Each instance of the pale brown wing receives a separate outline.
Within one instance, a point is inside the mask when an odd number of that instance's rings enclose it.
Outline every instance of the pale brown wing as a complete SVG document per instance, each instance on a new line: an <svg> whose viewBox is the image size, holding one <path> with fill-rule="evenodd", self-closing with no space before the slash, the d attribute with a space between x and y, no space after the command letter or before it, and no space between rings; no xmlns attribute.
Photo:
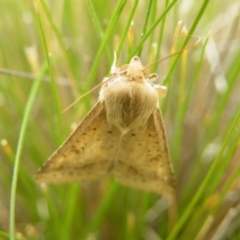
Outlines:
<svg viewBox="0 0 240 240"><path fill-rule="evenodd" d="M158 108L149 118L145 126L133 129L123 136L119 146L118 152L114 162L114 166L113 173L118 180L124 185L146 191L154 192L162 195L166 195L170 196L174 194L174 181L173 172L170 160L168 148L164 126L160 111Z"/></svg>
<svg viewBox="0 0 240 240"><path fill-rule="evenodd" d="M106 116L105 109L102 103L98 102L90 111L76 129L62 145L48 160L39 170L36 175L36 180L39 182L46 182L59 183L79 181L86 181L98 179L107 173L110 167L113 157L115 153L120 134L116 128L107 124L106 121Z"/></svg>

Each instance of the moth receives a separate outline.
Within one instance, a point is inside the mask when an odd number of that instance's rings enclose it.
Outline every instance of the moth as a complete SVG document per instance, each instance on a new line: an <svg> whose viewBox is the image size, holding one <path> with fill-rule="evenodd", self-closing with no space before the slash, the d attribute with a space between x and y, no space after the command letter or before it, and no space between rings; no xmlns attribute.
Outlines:
<svg viewBox="0 0 240 240"><path fill-rule="evenodd" d="M164 124L159 104L159 93L164 92L164 87L152 84L152 80L157 78L157 74L152 74L147 77L145 73L139 57L135 56L131 60L129 64L125 66L125 70L117 69L111 78L104 81L100 91L98 101L80 123L76 129L59 148L53 154L37 173L36 178L37 182L54 183L65 183L97 180L111 174L123 185L145 191L152 192L163 195L173 195L175 190L174 183L174 176L169 153Z"/></svg>

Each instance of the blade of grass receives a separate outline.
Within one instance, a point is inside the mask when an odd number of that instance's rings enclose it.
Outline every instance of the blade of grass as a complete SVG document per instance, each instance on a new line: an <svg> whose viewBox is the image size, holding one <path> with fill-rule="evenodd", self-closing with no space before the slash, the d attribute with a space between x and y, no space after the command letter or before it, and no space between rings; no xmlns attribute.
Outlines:
<svg viewBox="0 0 240 240"><path fill-rule="evenodd" d="M126 231L124 240L125 239L138 239L137 234L139 233L138 230L137 228L136 230L136 215L131 211L129 212L127 212L126 217L126 224L127 228Z"/></svg>
<svg viewBox="0 0 240 240"><path fill-rule="evenodd" d="M236 148L238 145L240 137L240 130L238 129L236 129L234 133L233 139L228 142L228 148L225 152L223 157L219 161L217 168L218 169L217 172L214 177L211 181L211 185L208 187L206 192L205 195L207 195L207 191L209 196L217 187L222 178L225 174L227 167L232 159L233 158L233 154L236 149ZM240 113L240 109L239 107L239 111Z"/></svg>
<svg viewBox="0 0 240 240"><path fill-rule="evenodd" d="M39 27L42 39L44 50L45 52L45 56L47 60L48 68L50 75L51 83L53 94L54 103L56 111L57 117L57 122L58 128L55 130L59 130L57 132L58 137L57 138L59 142L58 141L59 145L63 140L63 136L62 132L63 126L62 120L61 113L60 101L58 95L56 83L54 77L52 66L50 58L47 44L43 28L40 16L40 14L37 8L37 5L35 5L36 7L36 11Z"/></svg>
<svg viewBox="0 0 240 240"><path fill-rule="evenodd" d="M139 42L136 47L132 52L130 56L132 56L137 53L140 48L149 36L155 29L159 23L160 22L161 22L166 15L171 9L178 0L174 0L163 12L162 14L155 22L150 28L149 30L142 38ZM128 60L129 63L130 59L130 57Z"/></svg>
<svg viewBox="0 0 240 240"><path fill-rule="evenodd" d="M230 162L233 158L233 155L236 149L239 142L240 136L240 132L238 129L232 134L234 135L232 141L229 141L226 151L225 149L222 157L220 155L218 163L215 167L215 172L214 177L212 177L210 182L204 192L204 197L199 205L195 206L194 215L188 225L188 228L185 228L181 233L181 237L185 237L190 236L190 232L192 232L192 229L200 227L201 223L203 224L209 217L214 215L217 211L221 211L222 206L224 203L224 198L228 192L231 185L229 183L225 186L223 190L220 191L215 189L219 189L219 185L222 181L222 180L226 175L226 171L228 166ZM217 194L218 196L215 205L212 207L206 207L206 203ZM232 176L230 180L231 183L233 181ZM199 220L204 218L206 220ZM196 222L198 223L196 227ZM240 113L240 107L239 110ZM236 178L236 174L235 175Z"/></svg>
<svg viewBox="0 0 240 240"><path fill-rule="evenodd" d="M204 1L198 13L198 14L195 19L188 33L189 36L191 36L194 32L205 11L208 5L209 1L210 0L204 0ZM163 83L166 84L168 84L169 81L173 71L181 56L181 52L179 55L177 55L171 66L167 75ZM185 48L187 45L190 39L190 37L187 37L183 43L181 49Z"/></svg>
<svg viewBox="0 0 240 240"><path fill-rule="evenodd" d="M1 231L0 232L0 237L3 237L5 239L9 239L9 235L10 236L8 233ZM21 239L16 237L16 238L13 239L15 240L23 240ZM0 239L2 240L2 238Z"/></svg>
<svg viewBox="0 0 240 240"><path fill-rule="evenodd" d="M231 189L232 186L235 181L239 178L240 174L240 167L238 168L237 168L235 172L231 177L226 185L221 192L218 199L219 203L220 204L218 204L210 211L213 213L214 213L220 208L221 208L220 202L221 204L224 200L224 199Z"/></svg>
<svg viewBox="0 0 240 240"><path fill-rule="evenodd" d="M78 79L78 75L76 70L75 69L74 64L72 61L72 59L67 49L68 49L56 25L53 20L52 15L47 6L44 0L40 0L40 2L42 6L48 21L52 29L54 34L55 34L57 41L58 39L59 46L60 46L65 57L65 58L70 70L71 70L72 77L70 78L74 79Z"/></svg>
<svg viewBox="0 0 240 240"><path fill-rule="evenodd" d="M175 131L173 142L171 146L172 157L175 161L177 157L178 155L179 157L179 153L181 145L181 141L183 134L183 127L184 119L187 113L187 109L190 103L191 98L194 88L196 85L197 78L201 69L203 61L204 56L204 52L207 45L208 39L207 39L204 44L202 49L200 58L193 74L193 76L190 85L184 98L184 101L182 101L178 109L179 109L176 119L175 124L175 128L174 133Z"/></svg>
<svg viewBox="0 0 240 240"><path fill-rule="evenodd" d="M222 118L222 116L227 104L232 91L234 88L234 86L237 81L240 69L240 59L238 56L237 60L234 65L236 67L233 69L229 70L229 82L230 84L228 89L223 96L221 94L221 99L219 99L219 104L218 102L216 112L214 115L214 119L211 124L211 127L208 131L207 137L205 142L204 143L203 148L204 150L214 136L216 130L217 130L216 126L218 126L220 121ZM192 191L191 189L195 187L194 183L196 182L199 176L198 170L199 168L200 159L202 158L202 154L196 159L196 163L194 166L193 171L192 169L194 178L190 183L185 189L185 194L182 195L185 196L185 199L188 199L189 195L188 196L187 191L190 195Z"/></svg>
<svg viewBox="0 0 240 240"><path fill-rule="evenodd" d="M129 28L132 22L133 17L139 2L139 0L135 0L131 11L129 15L128 20L126 23L122 36L120 40L118 48L116 53L117 55L117 60L122 50L123 44L126 38L127 34L129 30Z"/></svg>
<svg viewBox="0 0 240 240"><path fill-rule="evenodd" d="M27 174L27 170L24 165L20 165L19 168L20 177L19 179L21 184L24 191L24 194L22 195L26 194L26 195L31 192L32 188L30 181L31 180L28 173ZM1 144L3 148L3 149L11 163L12 164L14 164L16 156L15 155L12 149L12 148L8 142L4 139L5 140L1 140ZM1 176L3 180L5 183L6 184L8 183L9 179L6 179L6 175L5 177ZM32 204L35 205L35 203Z"/></svg>
<svg viewBox="0 0 240 240"><path fill-rule="evenodd" d="M10 240L14 240L15 238L15 207L16 193L18 176L20 161L20 159L22 151L24 139L31 110L33 106L34 101L36 97L37 91L40 85L41 81L41 79L46 71L48 66L47 63L44 63L41 68L38 74L36 79L33 83L27 102L27 103L24 114L18 141L15 159L14 164L13 174L11 187L10 206L10 213L9 226Z"/></svg>
<svg viewBox="0 0 240 240"><path fill-rule="evenodd" d="M87 226L84 232L81 234L79 239L81 240L86 239L88 235L94 232L101 223L105 216L106 212L110 207L114 197L118 189L118 183L117 183L114 181L113 181L107 193L101 203L100 206L94 216L90 223Z"/></svg>
<svg viewBox="0 0 240 240"><path fill-rule="evenodd" d="M125 217L125 228L124 230L125 234L124 239L134 239L133 237L134 235L136 239L138 239L141 233L140 231L141 231L138 227L138 220L137 215L136 213L132 211L136 205L139 201L141 197L139 192L135 190L130 192L128 191L126 191L127 196L126 198Z"/></svg>
<svg viewBox="0 0 240 240"><path fill-rule="evenodd" d="M172 146L172 158L175 159L180 155L180 150L182 139L182 135L183 123L185 115L183 115L183 110L184 104L186 100L186 90L185 92L186 86L186 71L187 65L188 51L186 51L182 54L181 63L181 70L180 77L179 81L180 81L179 87L179 91L177 104L178 104L176 115L175 126L175 130L174 128L175 135Z"/></svg>
<svg viewBox="0 0 240 240"><path fill-rule="evenodd" d="M90 15L94 26L95 26L96 32L99 36L101 40L102 39L104 38L104 32L102 28L101 24L97 15L97 13L94 7L94 5L92 1L90 0L86 1L85 1L88 8L88 11ZM110 49L109 46L106 46L106 51L109 61L111 61L112 57L113 54L112 54Z"/></svg>
<svg viewBox="0 0 240 240"><path fill-rule="evenodd" d="M67 196L68 196L66 204L66 214L64 214L64 219L63 217L62 224L61 235L60 235L62 240L65 240L69 238L74 219L73 217L76 210L75 209L79 201L78 194L79 196L79 184L75 184L72 186L70 186ZM79 224L81 221L80 219Z"/></svg>
<svg viewBox="0 0 240 240"><path fill-rule="evenodd" d="M240 110L239 110L233 123L231 126L229 131L225 139L221 149L219 153L215 159L206 176L198 190L194 196L192 200L186 209L168 237L167 240L171 240L175 239L177 235L181 230L181 229L191 215L195 206L197 203L201 198L206 189L208 189L208 186L211 185L210 183L214 177L216 170L217 172L217 167L226 148L235 130L239 123L240 119Z"/></svg>
<svg viewBox="0 0 240 240"><path fill-rule="evenodd" d="M159 1L155 0L153 2L153 4L152 9L150 17L150 23L152 27L152 24L156 21L156 17L158 12L158 7ZM152 33L149 35L148 40L147 52L149 55L151 60L151 53L153 50L154 37L155 33L153 30ZM157 30L157 28L154 29Z"/></svg>
<svg viewBox="0 0 240 240"><path fill-rule="evenodd" d="M162 20L161 28L160 29L159 34L157 47L157 51L155 60L161 59L160 58L161 52L163 40L165 25L166 19L166 15L165 15ZM158 65L157 63L154 67L153 65L153 70L151 71L156 72L157 72ZM169 4L169 0L166 0L165 3L165 9L167 8Z"/></svg>
<svg viewBox="0 0 240 240"><path fill-rule="evenodd" d="M147 7L145 18L143 28L141 37L143 37L145 34L146 33L149 20L152 6L153 2L154 1L150 0ZM138 56L141 56L142 49L142 45L141 45L138 51Z"/></svg>
<svg viewBox="0 0 240 240"><path fill-rule="evenodd" d="M176 165L176 159L177 155L173 152L175 152L175 147L180 147L181 143L180 138L181 140L181 136L183 136L183 130L182 126L184 121L184 119L187 113L187 109L190 103L194 88L196 85L197 79L202 67L205 51L208 42L207 38L202 48L200 57L197 65L193 74L193 77L188 90L187 93L186 98L183 104L182 105L181 116L179 116L179 121L176 121L176 125L175 130L176 131L175 135L171 149L171 151L175 157L173 157L173 161L174 159ZM186 202L185 200L190 198L189 193L191 196L193 191L189 190L195 187L196 179L197 174L199 167L199 160L196 160L196 163L193 165L195 166L193 170L192 171L192 179L189 183L185 188L182 195L183 197L182 202Z"/></svg>
<svg viewBox="0 0 240 240"><path fill-rule="evenodd" d="M123 8L126 2L126 0L119 0L114 12L113 13L106 30L100 46L97 52L91 69L89 73L85 83L84 90L85 92L85 89L89 89L91 84L93 80L96 75L101 56L108 42L108 41L119 18ZM88 1L92 1L90 0L85 0Z"/></svg>
<svg viewBox="0 0 240 240"><path fill-rule="evenodd" d="M206 141L205 140L206 145L210 142L214 135L219 125L221 118L222 115L225 109L235 85L237 83L240 71L240 55L239 55L236 57L237 58L232 61L235 63L230 65L235 67L229 69L229 71L227 75L228 77L226 78L230 80L228 82L229 84L227 90L224 94L219 96L219 99L216 100L220 102L217 105L218 108L214 117L214 119L208 132L208 135Z"/></svg>
<svg viewBox="0 0 240 240"><path fill-rule="evenodd" d="M145 233L147 220L146 217L147 212L149 204L150 199L150 195L146 193L144 193L142 199L141 207L139 216L138 221L137 230L138 228L138 235L139 239L143 237Z"/></svg>
<svg viewBox="0 0 240 240"><path fill-rule="evenodd" d="M231 190L232 185L234 182L240 175L240 168L239 166L229 179L227 183L226 183L224 187L219 194L218 199L218 203L209 211L209 215L216 213L217 209L218 211L220 207L221 209L221 203L223 203L226 196ZM233 141L233 144L229 147L227 155L225 158L224 165L225 165L222 171L220 169L220 173L217 175L221 175L224 176L224 169L226 172L227 165L231 160L234 154L237 149L240 137L240 132L238 129L238 133L235 137ZM215 190L212 187L211 191ZM221 168L221 163L220 166ZM217 185L216 183L215 185Z"/></svg>
<svg viewBox="0 0 240 240"><path fill-rule="evenodd" d="M44 194L44 199L46 202L47 209L49 214L49 217L46 222L46 229L44 229L44 231L49 232L49 231L53 232L53 235L56 236L59 231L59 226L62 222L62 220L59 212L57 208L56 207L56 203L52 197L52 196L50 193L48 186L43 185L42 190L43 196Z"/></svg>

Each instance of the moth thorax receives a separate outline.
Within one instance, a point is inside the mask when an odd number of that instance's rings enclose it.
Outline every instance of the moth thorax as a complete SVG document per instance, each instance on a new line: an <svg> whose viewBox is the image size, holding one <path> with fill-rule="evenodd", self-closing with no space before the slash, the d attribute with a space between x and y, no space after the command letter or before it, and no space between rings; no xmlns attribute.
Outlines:
<svg viewBox="0 0 240 240"><path fill-rule="evenodd" d="M121 130L125 132L135 127L138 127L144 125L150 116L158 106L158 94L154 89L150 88L150 92L147 86L141 83L131 82L127 82L124 84L115 84L115 86L109 87L108 91L105 91L103 101L106 109L107 121Z"/></svg>

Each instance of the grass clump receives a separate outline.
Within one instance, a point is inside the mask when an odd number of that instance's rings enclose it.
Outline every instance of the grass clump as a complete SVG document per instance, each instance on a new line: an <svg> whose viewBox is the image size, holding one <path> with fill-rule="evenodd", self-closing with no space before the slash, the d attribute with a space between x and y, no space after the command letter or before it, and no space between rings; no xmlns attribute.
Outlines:
<svg viewBox="0 0 240 240"><path fill-rule="evenodd" d="M240 116L239 83L240 59L238 1L200 1L196 2L186 1L126 1L120 0L115 3L108 1L22 1L4 0L0 3L1 29L0 44L1 53L0 60L0 110L1 114L0 134L2 146L0 153L1 164L0 175L0 239L131 239L195 239L199 240L204 239L239 239L239 173L239 121ZM173 225L169 220L168 207L165 199L150 193L145 193L123 187L110 178L89 184L54 185L40 186L35 183L33 176L36 170L63 141L70 133L74 123L79 122L97 99L97 92L83 99L64 115L60 112L80 95L99 83L108 74L116 51L119 66L127 63L132 56L138 54L145 65L175 52L188 44L189 39L173 39L178 22L189 35L196 34L202 37L202 43L184 53L153 67L151 71L158 73L160 81L168 87L168 95L161 103L177 184L178 217Z"/></svg>

